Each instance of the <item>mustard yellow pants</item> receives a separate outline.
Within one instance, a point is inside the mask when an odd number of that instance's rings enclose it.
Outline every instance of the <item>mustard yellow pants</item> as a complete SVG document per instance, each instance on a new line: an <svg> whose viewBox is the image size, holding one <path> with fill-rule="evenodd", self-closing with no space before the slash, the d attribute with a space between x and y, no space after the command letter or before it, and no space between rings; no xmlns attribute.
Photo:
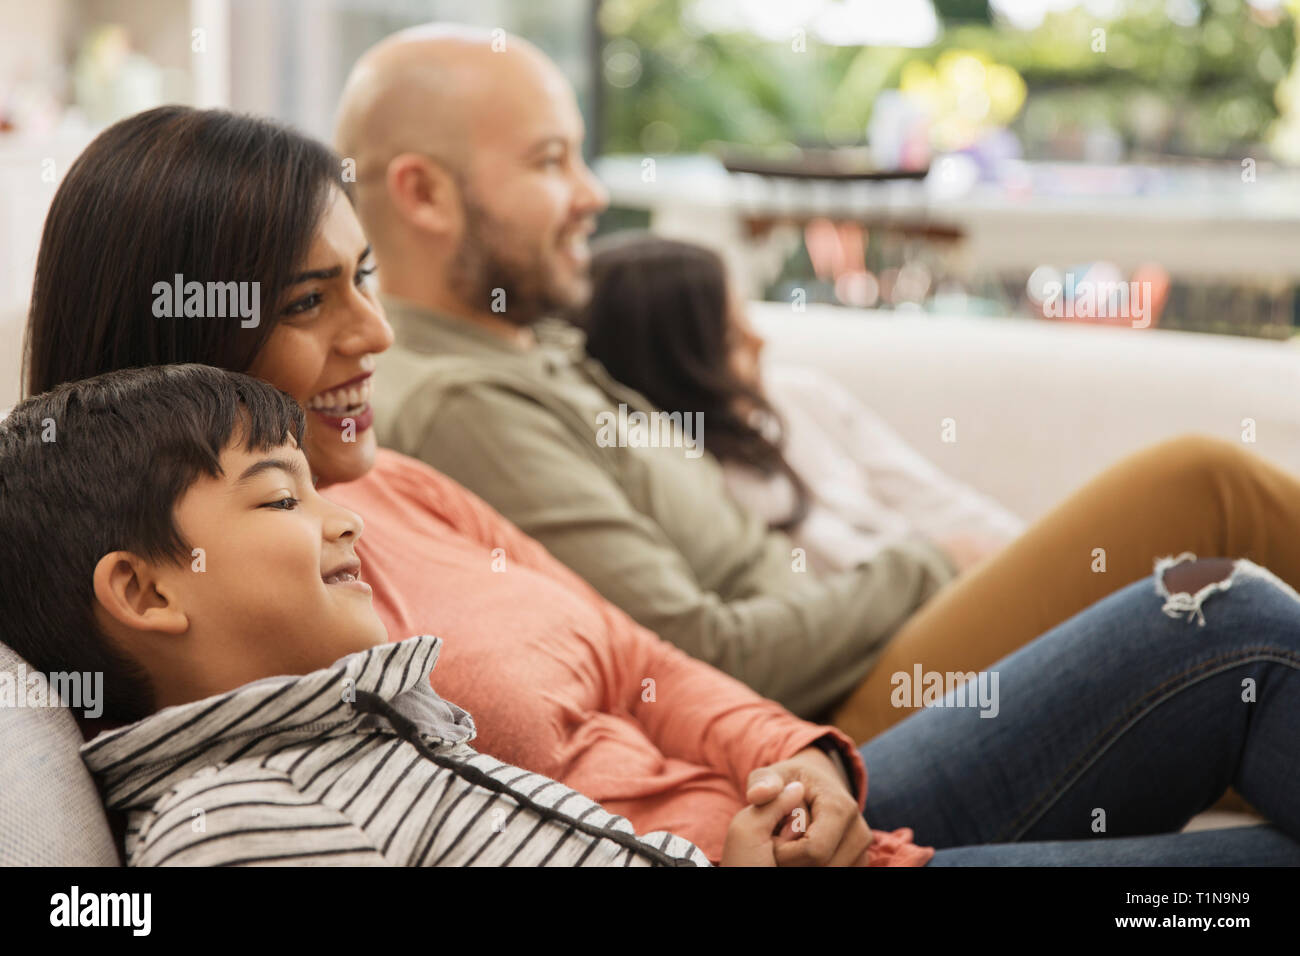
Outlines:
<svg viewBox="0 0 1300 956"><path fill-rule="evenodd" d="M1151 574L1155 558L1191 551L1200 557L1250 558L1300 590L1300 480L1238 445L1210 438L1188 437L1170 440L1125 458L1084 485L1004 549L981 562L943 589L892 637L862 684L835 712L831 721L861 744L914 712L912 706L892 704L893 675L921 666L922 671L967 673L985 668L1114 591Z"/></svg>

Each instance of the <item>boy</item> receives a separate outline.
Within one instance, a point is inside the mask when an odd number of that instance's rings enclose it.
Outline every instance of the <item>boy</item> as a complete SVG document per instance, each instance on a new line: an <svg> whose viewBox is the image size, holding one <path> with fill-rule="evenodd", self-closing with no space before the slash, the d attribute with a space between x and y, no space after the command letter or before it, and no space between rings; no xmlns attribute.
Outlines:
<svg viewBox="0 0 1300 956"><path fill-rule="evenodd" d="M368 865L708 865L697 846L666 832L636 837L628 822L554 781L473 751L474 723L466 712L437 696L428 681L442 642L427 635L389 644L353 550L363 528L359 516L317 495L302 450L303 412L291 398L249 377L194 364L125 370L66 385L20 404L0 426L0 523L10 539L0 555L0 603L9 610L8 642L37 670L102 672L105 719L126 725L100 734L81 750L110 807L127 813L126 856L130 865L333 864ZM728 831L724 865L775 865L773 830L803 801L802 784L792 783L769 803L740 811Z"/></svg>

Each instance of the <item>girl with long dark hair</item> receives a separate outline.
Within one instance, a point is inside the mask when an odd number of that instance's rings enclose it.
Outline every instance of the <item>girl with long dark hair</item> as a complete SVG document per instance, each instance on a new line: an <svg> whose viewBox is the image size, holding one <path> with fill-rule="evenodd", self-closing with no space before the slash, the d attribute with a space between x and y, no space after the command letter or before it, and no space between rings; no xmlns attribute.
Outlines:
<svg viewBox="0 0 1300 956"><path fill-rule="evenodd" d="M593 296L578 320L587 333L587 348L616 378L640 392L663 410L702 413L708 430L708 450L723 463L730 491L741 503L793 537L815 572L841 571L869 558L889 541L920 534L936 542L963 568L1013 539L1024 523L998 504L939 471L905 443L884 421L825 376L805 369L761 366L763 343L730 285L722 258L710 249L683 241L636 233L614 235L597 244L592 263Z"/></svg>

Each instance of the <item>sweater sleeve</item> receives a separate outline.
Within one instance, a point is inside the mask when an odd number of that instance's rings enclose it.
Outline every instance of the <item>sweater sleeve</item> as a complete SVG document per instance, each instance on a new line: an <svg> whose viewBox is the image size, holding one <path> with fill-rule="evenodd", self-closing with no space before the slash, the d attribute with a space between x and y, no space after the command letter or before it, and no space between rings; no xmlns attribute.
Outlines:
<svg viewBox="0 0 1300 956"><path fill-rule="evenodd" d="M742 795L752 771L791 757L827 735L834 740L848 770L861 811L865 809L867 781L864 761L850 738L839 730L801 720L773 701L764 699L740 682L696 660L637 625L616 609L610 608L611 625L620 631L619 646L628 652L619 661L619 680L628 695L627 703L641 727L664 754L713 768L728 775Z"/></svg>
<svg viewBox="0 0 1300 956"><path fill-rule="evenodd" d="M699 660L705 661L801 715L822 714L859 684L883 642L953 574L944 555L921 541L884 548L877 557L839 575L792 574L787 551L785 571L767 563L765 574L783 576L773 587L757 586L728 598L702 585L696 572L657 520L685 521L681 514L650 515L635 508L620 484L599 461L591 437L582 438L552 414L526 398L501 390L482 388L445 397L425 425L415 454L476 492L631 617ZM712 526L699 533L728 535L747 519L728 498L715 504ZM671 512L674 490L655 487L645 493ZM702 500L694 510L707 511Z"/></svg>
<svg viewBox="0 0 1300 956"><path fill-rule="evenodd" d="M806 722L717 669L694 659L639 625L482 500L426 466L413 462L420 475L411 475L434 494L440 513L454 513L456 527L487 548L502 548L512 562L552 578L597 607L609 633L607 708L628 711L660 752L725 773L742 793L752 770L789 758L829 734L835 741L864 806L867 776L860 754L849 737L834 728Z"/></svg>

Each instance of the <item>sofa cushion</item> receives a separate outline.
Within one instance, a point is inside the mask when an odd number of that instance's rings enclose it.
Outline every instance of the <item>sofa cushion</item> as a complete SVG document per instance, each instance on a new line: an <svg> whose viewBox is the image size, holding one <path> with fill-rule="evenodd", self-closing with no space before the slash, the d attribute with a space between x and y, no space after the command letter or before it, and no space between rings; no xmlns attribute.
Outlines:
<svg viewBox="0 0 1300 956"><path fill-rule="evenodd" d="M807 304L805 312L795 312L789 302L752 303L748 314L767 342L766 361L813 368L838 382L881 417L919 453L948 474L989 495L1027 521L1037 519L1108 464L1159 441L1185 434L1205 434L1234 442L1292 472L1300 472L1299 336L1292 344L1237 336L1151 329L1139 330L1058 322L896 313ZM952 418L956 440L946 436L944 421Z"/></svg>
<svg viewBox="0 0 1300 956"><path fill-rule="evenodd" d="M83 738L71 711L61 706L9 706L7 700L0 700L0 866L32 865L55 866L117 866L119 860L98 792L78 753ZM13 683L32 671L13 650L0 642L0 680Z"/></svg>

